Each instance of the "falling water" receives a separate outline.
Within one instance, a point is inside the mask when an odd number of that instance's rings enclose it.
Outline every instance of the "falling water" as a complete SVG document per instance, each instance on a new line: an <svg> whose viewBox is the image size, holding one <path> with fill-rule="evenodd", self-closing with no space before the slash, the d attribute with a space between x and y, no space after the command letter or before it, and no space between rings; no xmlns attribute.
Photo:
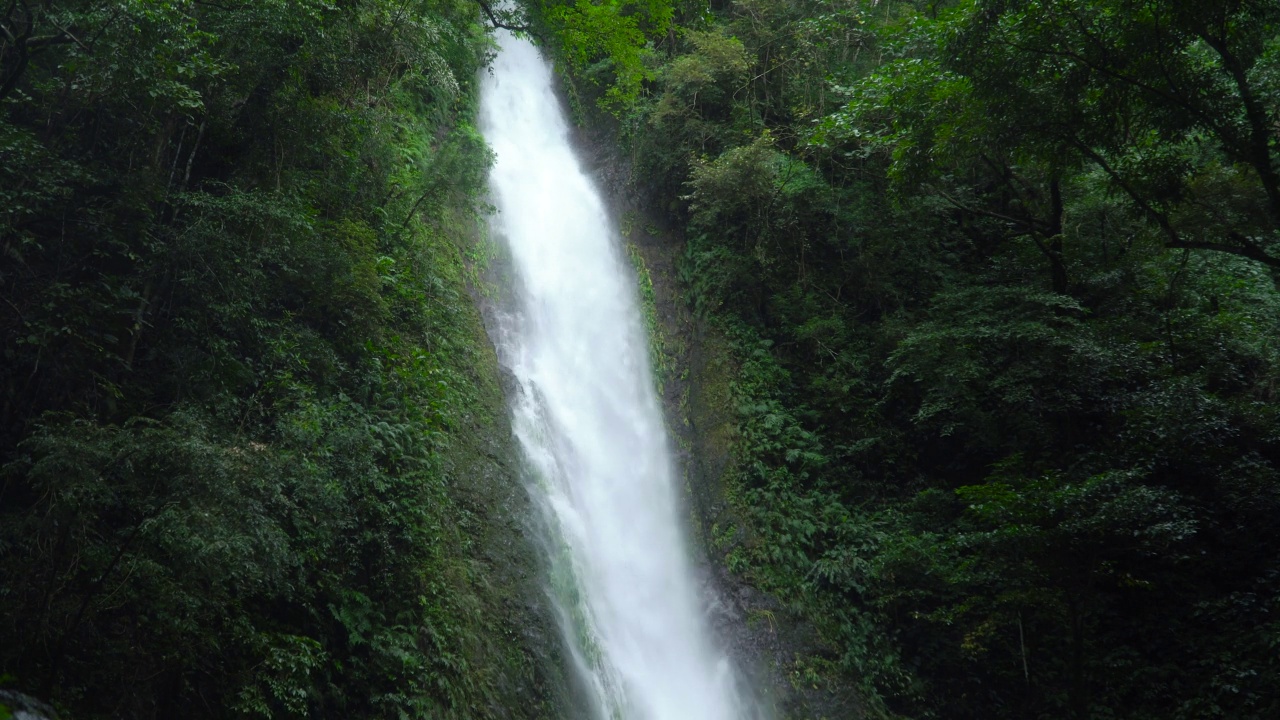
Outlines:
<svg viewBox="0 0 1280 720"><path fill-rule="evenodd" d="M515 303L498 332L498 348L520 384L513 402L514 427L532 474L531 491L546 514L552 593L560 610L565 639L599 718L610 720L735 720L744 716L728 660L708 639L704 610L681 532L673 462L653 385L635 292L601 197L570 147L567 124L553 90L550 68L531 44L502 32L500 52L482 85L482 131L497 157L489 180L497 211L492 231L507 244L512 262Z"/></svg>

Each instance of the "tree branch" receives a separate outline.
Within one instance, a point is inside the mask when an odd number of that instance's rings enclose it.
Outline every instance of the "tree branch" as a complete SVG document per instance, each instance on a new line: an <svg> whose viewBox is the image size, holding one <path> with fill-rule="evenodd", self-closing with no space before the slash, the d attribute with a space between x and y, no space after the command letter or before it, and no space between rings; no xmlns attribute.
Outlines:
<svg viewBox="0 0 1280 720"><path fill-rule="evenodd" d="M1164 245L1169 248L1209 250L1236 255L1259 262L1272 268L1280 268L1280 258L1269 254L1255 243L1236 233L1232 232L1227 235L1233 240L1242 241L1243 245L1233 245L1222 243L1187 241L1183 240L1167 241Z"/></svg>
<svg viewBox="0 0 1280 720"><path fill-rule="evenodd" d="M87 52L88 48L71 34L65 30L59 28L62 34L43 36L29 39L25 43L25 47L29 50L39 50L50 46L64 44L77 44Z"/></svg>
<svg viewBox="0 0 1280 720"><path fill-rule="evenodd" d="M68 38L87 53L92 53L91 49L82 42L68 28L64 27L56 22L51 20L51 23L61 32L63 37Z"/></svg>
<svg viewBox="0 0 1280 720"><path fill-rule="evenodd" d="M30 54L27 44L34 31L35 21L25 0L18 0L17 4L11 3L6 20L11 18L16 5L21 5L25 19L25 27L21 35L14 40L14 45L17 55L17 60L11 75L0 84L0 100L4 100L15 90L20 79L28 66ZM12 36L11 32L6 28L6 34Z"/></svg>
<svg viewBox="0 0 1280 720"><path fill-rule="evenodd" d="M1239 244L1235 245L1224 243L1193 241L1183 239L1166 215L1156 209L1149 203L1098 153L1084 143L1073 138L1073 144L1098 165L1160 228L1166 238L1164 246L1173 249L1186 249L1209 250L1227 253L1253 260L1273 268L1280 268L1280 258L1269 253L1254 241L1238 232L1233 231L1227 232L1227 237Z"/></svg>
<svg viewBox="0 0 1280 720"><path fill-rule="evenodd" d="M1270 204L1270 212L1274 223L1280 226L1280 178L1271 159L1272 124L1265 109L1253 91L1243 62L1230 50L1225 32L1220 38L1205 32L1200 32L1200 37L1217 52L1225 68L1235 83L1249 124L1248 138L1244 143L1247 150L1243 159L1254 168L1262 184Z"/></svg>
<svg viewBox="0 0 1280 720"><path fill-rule="evenodd" d="M1121 175L1119 171L1112 167L1100 153L1086 143L1073 136L1068 138L1068 142L1074 146L1101 168L1149 218L1156 222L1168 239L1167 245L1174 247L1174 243L1181 242L1181 238L1170 222L1167 216L1154 207Z"/></svg>
<svg viewBox="0 0 1280 720"><path fill-rule="evenodd" d="M1024 229L1026 234L1034 235L1046 232L1047 228L1038 220L1034 218L1021 218L966 204L945 191L935 187L933 191L957 209L1020 226Z"/></svg>
<svg viewBox="0 0 1280 720"><path fill-rule="evenodd" d="M532 29L524 25L514 25L504 22L488 3L484 0L475 0L489 19L492 27L499 29L503 29L517 33L525 33L532 34Z"/></svg>

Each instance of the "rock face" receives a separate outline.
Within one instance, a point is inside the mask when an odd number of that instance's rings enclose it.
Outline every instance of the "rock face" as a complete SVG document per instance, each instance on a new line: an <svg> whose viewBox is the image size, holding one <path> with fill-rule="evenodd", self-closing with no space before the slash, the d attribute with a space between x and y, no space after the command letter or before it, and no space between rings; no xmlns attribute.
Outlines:
<svg viewBox="0 0 1280 720"><path fill-rule="evenodd" d="M55 711L48 704L16 691L0 690L0 718L10 717L14 720L59 720ZM5 715L6 710L12 715Z"/></svg>

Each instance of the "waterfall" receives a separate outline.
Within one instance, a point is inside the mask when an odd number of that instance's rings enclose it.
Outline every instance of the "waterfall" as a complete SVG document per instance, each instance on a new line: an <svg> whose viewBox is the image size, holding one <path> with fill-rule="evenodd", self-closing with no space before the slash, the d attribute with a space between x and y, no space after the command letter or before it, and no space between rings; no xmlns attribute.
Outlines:
<svg viewBox="0 0 1280 720"><path fill-rule="evenodd" d="M600 720L736 720L745 716L729 661L709 638L704 607L683 536L676 474L651 373L635 287L602 198L570 147L568 125L553 90L551 69L530 43L500 31L501 49L481 88L481 130L496 155L489 182L496 211L491 233L505 243L512 262L513 307L504 315L495 339L504 362L519 380L512 406L514 428L530 470L530 492L545 514L551 592L560 612L565 642Z"/></svg>

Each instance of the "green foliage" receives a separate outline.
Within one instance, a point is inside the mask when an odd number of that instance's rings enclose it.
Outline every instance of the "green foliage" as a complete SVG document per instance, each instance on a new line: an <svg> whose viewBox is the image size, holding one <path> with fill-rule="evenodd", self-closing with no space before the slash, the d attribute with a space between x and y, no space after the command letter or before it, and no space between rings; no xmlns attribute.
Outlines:
<svg viewBox="0 0 1280 720"><path fill-rule="evenodd" d="M648 60L648 38L664 36L671 24L673 9L670 0L577 0L573 2L554 0L541 0L526 4L534 20L550 40L555 53L572 71L590 75L604 92L599 103L604 107L616 108L635 101L641 91L643 83L653 78L653 70Z"/></svg>
<svg viewBox="0 0 1280 720"><path fill-rule="evenodd" d="M1280 419L1274 409L1279 298L1275 283L1276 44L1274 3L1059 1L829 3L739 0L723 7L681 6L650 84L623 109L620 133L643 187L687 229L679 275L694 309L732 347L732 429L716 432L734 444L723 482L726 514L717 518L709 544L726 568L767 591L817 631L812 652L789 669L798 684L858 686L870 714L917 717L1265 718L1278 713L1274 656Z"/></svg>
<svg viewBox="0 0 1280 720"><path fill-rule="evenodd" d="M4 357L0 371L0 668L76 717L506 717L518 684L523 716L547 714L544 680L512 628L535 626L526 609L511 611L510 538L498 538L482 501L506 496L477 456L500 404L482 330L467 295L461 246L476 229L489 154L474 127L475 79L488 50L474 3L449 0L94 3L68 2L9 3L0 18L7 33L46 39L25 48L0 40L0 68L13 87L0 101L0 317Z"/></svg>
<svg viewBox="0 0 1280 720"><path fill-rule="evenodd" d="M658 395L662 395L667 382L671 379L672 369L670 359L672 349L668 347L669 341L662 329L655 298L653 280L640 249L628 241L626 245L627 255L637 276L641 313L646 335L649 339L648 353Z"/></svg>

